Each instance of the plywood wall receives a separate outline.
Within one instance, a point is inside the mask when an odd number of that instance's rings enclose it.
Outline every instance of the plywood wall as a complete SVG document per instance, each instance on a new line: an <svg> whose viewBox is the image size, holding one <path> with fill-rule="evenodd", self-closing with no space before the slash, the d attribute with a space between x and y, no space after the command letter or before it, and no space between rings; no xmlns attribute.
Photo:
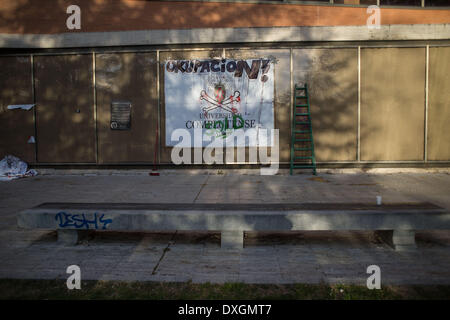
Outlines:
<svg viewBox="0 0 450 320"><path fill-rule="evenodd" d="M450 47L429 48L429 96L428 119L428 160L450 160L450 128L449 124L450 116Z"/></svg>

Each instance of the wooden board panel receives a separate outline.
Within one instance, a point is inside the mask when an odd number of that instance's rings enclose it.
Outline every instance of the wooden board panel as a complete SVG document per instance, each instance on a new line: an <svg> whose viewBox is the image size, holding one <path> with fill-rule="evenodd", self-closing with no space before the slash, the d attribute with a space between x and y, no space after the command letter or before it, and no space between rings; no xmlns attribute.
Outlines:
<svg viewBox="0 0 450 320"><path fill-rule="evenodd" d="M428 160L450 160L450 127L448 122L450 117L450 47L443 47L441 48L430 48L429 55L429 96L428 119Z"/></svg>
<svg viewBox="0 0 450 320"><path fill-rule="evenodd" d="M95 135L92 55L82 55L36 56L34 65L35 71L35 77L37 121L37 153L38 162L49 163L95 163Z"/></svg>
<svg viewBox="0 0 450 320"><path fill-rule="evenodd" d="M0 153L0 159L9 154L18 157L27 162L35 162L35 144L26 143L30 136L34 136L34 108L28 111L23 109L7 110L8 105L25 104L33 104L31 74L31 59L28 55L21 57L1 57L0 60Z"/></svg>
<svg viewBox="0 0 450 320"><path fill-rule="evenodd" d="M274 113L274 129L279 129L279 161L284 162L288 162L290 159L290 131L289 120L291 95L290 86L290 51L286 49L275 50L263 49L258 49L254 50L227 50L226 52L227 58L238 59L268 58L274 60ZM246 148L246 159L249 160L249 148ZM237 156L236 151L235 153L235 159ZM271 152L270 147L268 152Z"/></svg>
<svg viewBox="0 0 450 320"><path fill-rule="evenodd" d="M378 160L401 161L424 160L425 69L425 48L367 48L361 50L361 160Z"/></svg>
<svg viewBox="0 0 450 320"><path fill-rule="evenodd" d="M161 154L161 163L172 163L171 159L171 155L172 147L167 146L165 145L166 137L166 129L165 122L166 118L165 105L165 89L164 85L165 81L164 79L165 69L165 62L169 60L181 60L204 59L219 57L222 55L222 50L218 49L220 50L182 51L160 52L160 90L161 112L161 124L160 128L161 138L161 148L160 146ZM191 159L194 163L194 148L192 148Z"/></svg>
<svg viewBox="0 0 450 320"><path fill-rule="evenodd" d="M309 86L312 123L317 161L351 161L357 159L357 131L358 83L358 53L356 49L303 49L293 50L293 71L294 83L302 85L307 82Z"/></svg>
<svg viewBox="0 0 450 320"><path fill-rule="evenodd" d="M97 94L99 163L153 163L154 157L156 126L158 118L157 93L157 70L156 53L114 53L110 54L96 54L96 86ZM111 102L131 102L131 124L128 130L111 130L111 106Z"/></svg>

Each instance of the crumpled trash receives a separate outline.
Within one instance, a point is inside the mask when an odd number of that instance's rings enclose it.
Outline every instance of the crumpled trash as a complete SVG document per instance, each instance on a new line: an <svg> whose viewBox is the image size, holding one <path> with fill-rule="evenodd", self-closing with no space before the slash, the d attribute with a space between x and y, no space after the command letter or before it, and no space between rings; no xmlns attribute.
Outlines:
<svg viewBox="0 0 450 320"><path fill-rule="evenodd" d="M23 177L29 176L33 176L37 175L37 171L33 169L28 170L27 171L28 167L27 163L12 155L6 155L0 162L0 181L7 181Z"/></svg>

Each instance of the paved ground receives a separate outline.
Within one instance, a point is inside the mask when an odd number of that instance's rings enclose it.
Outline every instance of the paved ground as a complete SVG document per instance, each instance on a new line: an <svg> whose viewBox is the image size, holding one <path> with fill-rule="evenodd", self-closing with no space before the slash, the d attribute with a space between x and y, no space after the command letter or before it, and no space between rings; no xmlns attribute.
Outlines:
<svg viewBox="0 0 450 320"><path fill-rule="evenodd" d="M235 203L288 202L376 202L376 196L381 195L384 202L409 202L428 201L450 209L450 177L449 173L331 174L321 173L316 177L307 174L295 175L259 176L248 171L220 174L215 171L206 172L166 171L159 177L148 176L148 171L87 171L82 175L69 171L55 172L48 170L39 176L0 183L0 278L21 278L66 279L66 266L76 264L81 267L82 279L218 282L233 281L253 283L316 283L321 282L366 284L366 267L373 264L380 266L383 284L450 284L450 231L430 231L417 233L418 251L410 253L397 253L370 232L306 232L284 233L247 233L245 241L245 249L241 251L224 251L220 249L220 235L213 233L176 232L156 233L91 233L77 246L61 246L56 243L56 232L21 230L16 225L16 215L19 211L46 202L161 202L174 203L214 202Z"/></svg>

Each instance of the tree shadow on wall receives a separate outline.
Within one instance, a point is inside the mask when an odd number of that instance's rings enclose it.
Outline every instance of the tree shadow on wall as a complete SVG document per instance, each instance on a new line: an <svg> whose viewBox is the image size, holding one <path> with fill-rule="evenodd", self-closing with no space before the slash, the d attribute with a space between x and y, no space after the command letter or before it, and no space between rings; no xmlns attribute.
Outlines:
<svg viewBox="0 0 450 320"><path fill-rule="evenodd" d="M163 30L168 29L212 28L227 27L231 28L242 27L287 26L294 21L317 23L317 7L311 6L290 6L288 11L285 5L272 4L203 2L199 1L187 2L159 1L121 1L117 0L101 1L79 0L75 3L81 8L81 30L67 30L66 21L69 16L66 12L68 6L75 4L69 0L40 0L38 4L32 0L12 1L0 11L0 28L14 33L47 34L69 32L87 32L120 31L155 29ZM334 19L343 20L344 10L339 10L334 13ZM360 12L365 12L363 7Z"/></svg>
<svg viewBox="0 0 450 320"><path fill-rule="evenodd" d="M357 161L358 125L358 55L357 48L339 49L306 49L294 49L293 55L294 71L294 82L299 85L308 84L311 109L312 124L317 161L329 161L333 162L344 161ZM371 134L367 130L364 134Z"/></svg>

